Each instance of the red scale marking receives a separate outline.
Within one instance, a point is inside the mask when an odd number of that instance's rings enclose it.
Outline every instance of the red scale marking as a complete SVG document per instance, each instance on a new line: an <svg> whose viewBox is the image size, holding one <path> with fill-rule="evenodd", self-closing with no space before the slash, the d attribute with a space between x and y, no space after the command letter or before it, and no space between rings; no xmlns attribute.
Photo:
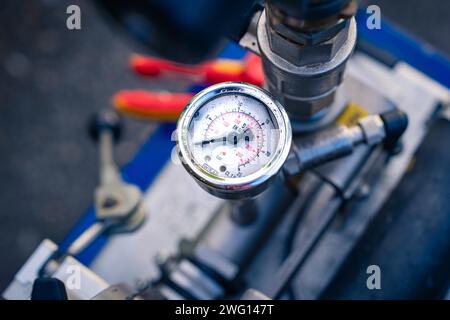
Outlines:
<svg viewBox="0 0 450 320"><path fill-rule="evenodd" d="M236 160L242 165L248 163L254 159L257 155L257 150L260 150L263 142L261 138L261 128L259 123L252 116L239 112L233 111L220 116L211 122L205 133L205 139L212 134L213 135L218 135L224 129L220 130L223 126L228 127L230 124L230 122L226 120L232 119L231 123L239 124L246 120L247 124L246 130L256 129L255 132L257 138L256 141L256 149L249 145L240 148L241 151L237 151L234 155L240 159ZM225 156L225 153L221 153L221 155ZM252 154L248 155L248 153L254 153ZM233 114L238 114L234 116ZM218 128L216 127L220 124Z"/></svg>

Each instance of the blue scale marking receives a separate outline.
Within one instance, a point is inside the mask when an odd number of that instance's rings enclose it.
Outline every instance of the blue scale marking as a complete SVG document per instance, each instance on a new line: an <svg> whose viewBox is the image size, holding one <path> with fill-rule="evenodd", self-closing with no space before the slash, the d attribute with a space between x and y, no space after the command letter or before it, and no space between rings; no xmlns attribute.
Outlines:
<svg viewBox="0 0 450 320"><path fill-rule="evenodd" d="M429 46L422 45L411 37L389 23L386 19L382 19L382 30L369 30L366 25L367 14L361 9L356 16L358 27L358 37L363 38L380 49L387 52L398 59L406 62L447 87L450 87L450 61L445 56ZM121 170L124 180L135 184L144 191L149 187L169 159L175 142L171 141L171 136L176 124L161 124L141 147L136 156ZM95 210L92 205L69 233L60 245L61 250L65 250L70 244L74 240L95 221ZM102 236L97 239L77 257L82 263L89 265L107 242L108 236ZM240 59L245 55L246 51L234 43L230 43L219 56L223 58ZM193 85L188 91L195 92L201 89L202 85Z"/></svg>

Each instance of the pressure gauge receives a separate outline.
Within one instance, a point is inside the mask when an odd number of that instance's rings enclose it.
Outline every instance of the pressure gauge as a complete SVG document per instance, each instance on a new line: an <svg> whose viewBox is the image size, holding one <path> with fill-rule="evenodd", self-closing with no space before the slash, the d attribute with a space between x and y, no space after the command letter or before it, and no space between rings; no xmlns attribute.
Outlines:
<svg viewBox="0 0 450 320"><path fill-rule="evenodd" d="M182 113L178 121L177 132L177 143L178 153L184 166L187 170L205 190L214 195L226 199L240 199L252 197L263 191L280 170L286 159L291 148L292 133L289 119L283 107L266 92L258 87L244 83L230 82L224 82L207 88L194 96Z"/></svg>

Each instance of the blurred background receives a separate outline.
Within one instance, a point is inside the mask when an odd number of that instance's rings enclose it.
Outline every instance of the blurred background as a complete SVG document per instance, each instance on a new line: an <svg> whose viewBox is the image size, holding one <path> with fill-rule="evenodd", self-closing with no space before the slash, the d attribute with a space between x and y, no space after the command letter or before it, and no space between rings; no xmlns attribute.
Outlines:
<svg viewBox="0 0 450 320"><path fill-rule="evenodd" d="M97 148L88 137L86 127L88 117L95 111L109 106L111 97L115 91L125 88L149 88L170 90L176 88L177 84L139 79L128 70L128 55L142 50L123 34L112 28L89 0L2 0L0 8L0 114L0 291L4 289L16 272L44 237L59 243L92 201L94 189L98 180ZM361 1L362 5L377 4L381 7L382 18L387 18L401 26L404 30L446 53L450 54L450 43L448 35L450 28L450 2L446 0L418 0L376 1ZM154 127L152 123L126 119L125 124L126 132L116 151L117 162L122 165L129 160ZM75 3L81 7L81 30L70 31L66 27L66 7Z"/></svg>

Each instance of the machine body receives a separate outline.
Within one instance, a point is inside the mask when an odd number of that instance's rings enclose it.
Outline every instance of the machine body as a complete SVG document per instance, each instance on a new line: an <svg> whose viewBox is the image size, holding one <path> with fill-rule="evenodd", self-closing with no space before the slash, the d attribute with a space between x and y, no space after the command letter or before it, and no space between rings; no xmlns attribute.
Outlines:
<svg viewBox="0 0 450 320"><path fill-rule="evenodd" d="M405 171L426 130L425 125L438 104L449 101L449 91L429 79L413 80L416 70L401 63L390 69L378 60L361 51L352 56L356 43L355 0L268 0L261 6L246 2L225 6L221 0L214 8L222 8L225 20L233 10L245 23L226 22L215 36L199 37L185 60L182 53L173 51L166 56L182 62L196 61L206 47L214 51L225 35L239 42L241 46L259 54L262 60L266 82L263 89L240 83L226 83L210 87L193 98L179 119L176 136L177 148L183 167L169 163L149 193L149 206L155 209L155 217L133 235L114 240L93 262L92 269L110 279L145 280L132 294L122 296L170 299L210 299L252 297L315 299L322 295ZM127 252L130 246L155 257L156 262L152 266ZM132 271L111 270L110 266L125 259L138 266ZM14 296L30 283L18 278L10 288L9 295ZM98 280L97 294L106 290L105 280ZM163 240L143 247L142 242L151 238ZM411 115L408 128L408 118L399 108ZM164 54L170 47L166 46L158 52ZM366 73L373 73L373 79L367 80ZM170 194L159 191L170 188ZM171 250L161 251L163 245Z"/></svg>

